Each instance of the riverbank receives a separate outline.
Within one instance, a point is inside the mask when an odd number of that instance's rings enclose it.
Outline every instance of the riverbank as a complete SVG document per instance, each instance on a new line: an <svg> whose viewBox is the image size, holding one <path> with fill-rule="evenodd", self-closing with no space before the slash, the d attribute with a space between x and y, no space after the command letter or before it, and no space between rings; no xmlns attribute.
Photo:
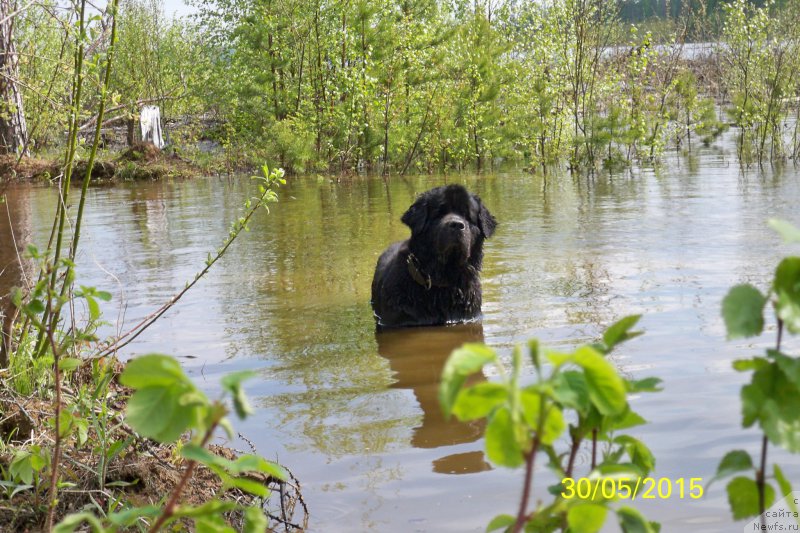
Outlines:
<svg viewBox="0 0 800 533"><path fill-rule="evenodd" d="M182 179L196 177L210 173L212 164L201 165L184 158L172 151L168 152L160 150L151 143L141 142L123 150L103 152L94 163L92 171L92 179L99 181L127 181L158 180L166 178L175 178ZM47 156L35 155L19 159L14 155L0 156L0 182L23 181L37 181L53 179L63 172L63 162L60 155ZM77 159L73 171L73 179L80 182L86 174L87 161Z"/></svg>
<svg viewBox="0 0 800 533"><path fill-rule="evenodd" d="M65 479L69 486L61 489L55 509L53 523L58 523L69 515L90 509L114 509L121 502L134 507L156 506L180 484L187 464L179 450L190 442L186 436L177 443L165 444L139 436L126 422L124 412L133 390L120 384L118 379L125 365L115 359L84 361L70 376L62 394L62 402L73 409L68 416L63 415L60 444L61 461L67 465ZM0 453L0 468L9 474L3 485L9 505L0 504L0 531L40 531L47 520L48 506L42 493L47 481L46 472L50 457L46 452L56 441L52 399L42 399L40 393L21 394L12 387L0 387L0 438L7 446ZM248 480L263 486L267 492L281 495L278 502L256 496L233 486L225 485L221 477L204 465L198 465L183 486L181 505L200 506L216 498L246 507L258 506L268 513L273 524L283 526L288 531L304 528L308 517L297 479L292 477L285 481L257 472L247 472ZM234 461L245 453L220 444L210 444L207 450L223 460ZM234 510L225 513L225 522L241 530L246 520L244 511ZM98 390L98 376L107 372L110 378L102 395L92 396L87 391Z"/></svg>

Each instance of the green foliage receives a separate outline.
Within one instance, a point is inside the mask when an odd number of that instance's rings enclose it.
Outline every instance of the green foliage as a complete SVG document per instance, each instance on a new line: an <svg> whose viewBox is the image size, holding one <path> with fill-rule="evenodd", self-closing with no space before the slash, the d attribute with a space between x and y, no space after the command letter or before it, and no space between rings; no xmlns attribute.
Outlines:
<svg viewBox="0 0 800 533"><path fill-rule="evenodd" d="M758 289L748 284L735 286L731 289L723 301L722 306L722 312L728 333L728 339L755 336L761 334L764 325L763 310L767 300Z"/></svg>
<svg viewBox="0 0 800 533"><path fill-rule="evenodd" d="M536 373L536 380L531 384L522 384L525 367L522 350L519 346L512 351L510 371L495 351L481 344L466 344L453 352L446 362L439 391L439 397L445 416L454 415L461 420L486 419L485 442L487 458L495 464L511 468L525 466L528 478L532 478L535 458L542 453L550 459L548 466L563 482L552 489L555 499L551 504L542 505L530 516L525 510L531 482L526 481L521 509L516 517L501 514L488 525L487 531L523 527L535 530L550 531L565 521L575 531L600 531L612 503L624 488L631 493L626 481L645 475L655 467L655 458L644 443L619 431L644 423L643 419L630 409L627 398L628 393L657 390L658 380L654 378L632 381L621 376L604 355L621 343L641 334L632 330L640 317L629 315L607 329L600 343L580 347L569 353L541 352L537 341L528 342L528 357ZM591 440L593 457L599 440L606 443L602 461L592 465L588 477L598 483L611 483L615 489L611 495L594 498L576 497L573 484L575 456L584 439ZM621 523L631 525L626 531L640 530L649 532L653 527L634 511L623 507L616 510ZM497 381L482 381L466 386L467 380L486 366L494 367L498 376ZM565 434L571 442L568 454L559 453L558 446Z"/></svg>
<svg viewBox="0 0 800 533"><path fill-rule="evenodd" d="M784 328L795 335L799 331L798 312L800 308L800 257L787 257L781 261L776 269L770 290L766 296L751 285L740 285L733 287L723 301L722 310L729 338L760 336L764 328L764 310L768 301L773 305L778 325L778 337L775 349L768 349L765 355L734 361L733 368L740 372L752 372L751 380L741 388L742 426L747 428L757 424L763 433L761 460L757 465L746 451L738 450L727 453L718 466L715 480L742 472L753 471L754 477L737 476L727 484L728 499L735 519L748 518L762 513L775 499L775 490L766 480L766 447L771 443L794 453L800 452L800 359L781 352L781 339ZM791 242L797 237L798 230L787 223L773 220L769 224ZM783 497L792 489L775 464L776 478Z"/></svg>
<svg viewBox="0 0 800 533"><path fill-rule="evenodd" d="M791 7L781 16L771 16L770 11L776 7L774 1L767 1L760 7L745 0L734 0L725 5L725 23L722 36L724 45L719 51L728 66L724 73L725 86L733 106L728 111L732 120L741 130L739 153L746 160L752 153L758 162L784 157L785 151L782 124L788 112L787 97L795 93L797 86L796 78L793 74L797 70L800 53L800 36L793 12L796 6Z"/></svg>
<svg viewBox="0 0 800 533"><path fill-rule="evenodd" d="M183 476L191 476L193 464L202 464L218 475L223 481L223 489L235 488L260 498L269 497L269 489L248 475L263 474L277 480L286 480L289 476L282 467L255 455L242 455L233 461L216 455L207 449L206 445L217 427L224 427L232 438L230 423L225 419L229 408L221 401L210 401L185 374L176 360L164 355L152 354L133 359L119 378L121 383L134 389L126 410L126 422L138 433L164 443L175 443L186 430L191 434L190 442L181 447L181 456L188 462ZM181 485L179 484L166 507L150 506L131 508L103 517L84 512L68 516L57 526L56 531L73 531L87 521L94 531L117 531L142 519L165 528L177 520L190 519L200 531L206 528L235 531L220 517L224 512L241 511L245 517L245 531L264 531L268 520L261 509L243 506L233 502L213 499L198 506L183 505L173 508L174 502L179 501ZM224 377L223 389L230 395L239 415L246 414L242 406L247 403L240 383L252 374L237 373Z"/></svg>

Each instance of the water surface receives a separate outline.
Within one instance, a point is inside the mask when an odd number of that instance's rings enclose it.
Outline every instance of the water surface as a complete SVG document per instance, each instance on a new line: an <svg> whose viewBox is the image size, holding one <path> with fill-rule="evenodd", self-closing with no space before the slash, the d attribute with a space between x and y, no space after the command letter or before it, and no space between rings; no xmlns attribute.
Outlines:
<svg viewBox="0 0 800 533"><path fill-rule="evenodd" d="M523 472L491 468L482 456L481 424L464 425L443 421L434 398L441 365L452 348L465 341L484 340L508 359L513 345L535 336L551 347L566 348L595 339L604 327L625 314L642 313L645 335L621 347L612 361L630 377L660 376L665 391L634 398L633 405L651 424L631 431L650 445L657 458L656 476L711 478L723 453L736 447L755 451L760 441L756 432L740 430L738 391L744 378L731 370L731 360L754 354L773 340L726 342L718 308L730 285L748 281L763 288L779 257L792 252L765 225L767 218L780 217L800 225L797 206L800 172L793 168L741 171L732 150L711 149L694 156L670 155L661 167L578 179L568 175L534 176L519 172L479 176L460 175L404 178L292 178L280 192L281 202L256 216L247 232L213 271L154 327L123 351L125 357L151 352L175 354L209 393L216 396L221 375L247 367L259 373L246 387L258 408L256 415L237 426L266 456L286 464L300 480L314 531L482 531L493 515L516 510ZM109 289L116 297L105 309L110 331L132 325L183 287L222 241L253 187L249 180L211 178L192 181L124 184L91 190L79 269L80 283ZM501 224L486 246L483 325L408 330L376 337L369 302L370 281L377 257L387 244L409 235L399 219L417 193L444 183L461 183L480 195ZM639 505L649 518L664 522L663 531L729 531L741 527L730 522L723 484L717 484L699 501L651 501ZM55 200L54 189L20 186L9 191L17 227L43 246ZM795 480L800 472L800 460L771 451ZM534 497L544 498L548 476L540 469ZM582 451L579 472L586 472L587 450Z"/></svg>

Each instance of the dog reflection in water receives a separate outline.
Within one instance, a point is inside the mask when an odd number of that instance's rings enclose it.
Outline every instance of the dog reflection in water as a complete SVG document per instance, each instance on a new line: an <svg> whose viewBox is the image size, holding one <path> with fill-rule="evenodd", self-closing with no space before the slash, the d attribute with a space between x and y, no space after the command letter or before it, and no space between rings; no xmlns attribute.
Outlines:
<svg viewBox="0 0 800 533"><path fill-rule="evenodd" d="M479 323L468 323L442 327L424 327L378 331L376 337L379 354L389 360L396 382L390 387L400 389L411 389L423 412L422 424L415 428L412 438L412 446L429 449L478 441L483 433L485 425L482 420L464 423L453 418L445 421L438 399L439 384L443 367L448 357L453 350L468 342L483 342L483 326ZM476 472L491 469L480 450L446 456L437 460L433 464L434 472L455 474ZM477 374L467 382L472 383L485 379L483 375Z"/></svg>

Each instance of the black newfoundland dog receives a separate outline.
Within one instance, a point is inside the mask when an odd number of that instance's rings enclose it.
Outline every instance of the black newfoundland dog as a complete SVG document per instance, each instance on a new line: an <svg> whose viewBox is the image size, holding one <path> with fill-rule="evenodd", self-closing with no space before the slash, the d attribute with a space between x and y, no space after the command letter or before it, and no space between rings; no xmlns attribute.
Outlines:
<svg viewBox="0 0 800 533"><path fill-rule="evenodd" d="M378 328L439 325L473 320L480 316L482 299L481 294L480 273L483 254L483 241L494 233L497 222L478 197L459 185L446 185L421 194L400 220L411 228L411 236L408 240L392 244L379 258L372 284L372 304Z"/></svg>

